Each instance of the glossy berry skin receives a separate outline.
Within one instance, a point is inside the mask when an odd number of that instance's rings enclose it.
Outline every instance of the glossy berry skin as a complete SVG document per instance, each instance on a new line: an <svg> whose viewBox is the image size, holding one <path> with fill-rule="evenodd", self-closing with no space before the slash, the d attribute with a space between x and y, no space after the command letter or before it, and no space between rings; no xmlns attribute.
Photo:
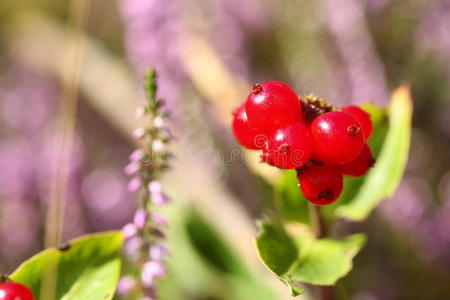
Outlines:
<svg viewBox="0 0 450 300"><path fill-rule="evenodd" d="M247 98L246 105L246 110L248 118L253 127L260 131L261 133L270 134L282 127L297 122L302 122L302 106L295 92L286 84L276 81L270 81L257 85L255 85Z"/></svg>
<svg viewBox="0 0 450 300"><path fill-rule="evenodd" d="M324 113L315 118L310 126L310 130L313 141L314 147L313 159L330 164L340 164L348 162L354 159L361 151L364 146L365 141L363 132L358 121L349 114L342 112L333 111L331 112Z"/></svg>
<svg viewBox="0 0 450 300"><path fill-rule="evenodd" d="M312 153L313 148L311 136L306 126L301 123L293 123L295 124L288 125L276 131L268 140L268 151L266 150L268 157L268 163L283 169L294 169L303 166L309 159Z"/></svg>
<svg viewBox="0 0 450 300"><path fill-rule="evenodd" d="M357 157L353 160L347 163L340 165L339 166L343 174L349 176L354 177L358 177L363 175L374 165L375 161L371 151L370 147L366 144L363 149Z"/></svg>
<svg viewBox="0 0 450 300"><path fill-rule="evenodd" d="M251 126L248 120L247 115L245 109L245 104L236 109L233 115L232 128L234 135L236 139L240 144L246 148L255 150L263 148L267 140L267 136L263 134L259 134L259 132Z"/></svg>
<svg viewBox="0 0 450 300"><path fill-rule="evenodd" d="M349 114L353 117L359 122L364 133L365 139L365 141L368 141L372 134L373 130L373 125L369 114L358 106L351 105L349 106L345 106L341 108L341 111Z"/></svg>
<svg viewBox="0 0 450 300"><path fill-rule="evenodd" d="M298 175L301 191L307 200L317 205L327 205L333 203L341 194L343 186L343 177L338 167L331 165L313 165L304 168L299 171Z"/></svg>
<svg viewBox="0 0 450 300"><path fill-rule="evenodd" d="M18 283L7 282L3 283L0 283L0 300L34 300L34 298L32 292L25 286Z"/></svg>

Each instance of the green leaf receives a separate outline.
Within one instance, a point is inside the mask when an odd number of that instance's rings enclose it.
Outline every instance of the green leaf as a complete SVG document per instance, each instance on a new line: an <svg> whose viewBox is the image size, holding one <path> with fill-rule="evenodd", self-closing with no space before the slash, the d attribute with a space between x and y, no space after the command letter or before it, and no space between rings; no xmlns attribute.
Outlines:
<svg viewBox="0 0 450 300"><path fill-rule="evenodd" d="M297 284L297 282L303 282L318 285L333 285L341 278L345 276L352 268L352 261L354 257L360 250L364 244L366 239L363 234L357 234L349 236L342 240L328 239L316 239L310 234L306 233L302 234L294 239L285 231L281 224L262 222L260 226L260 232L255 239L255 243L260 257L266 267L276 274L279 278L289 286L294 296L304 292Z"/></svg>
<svg viewBox="0 0 450 300"><path fill-rule="evenodd" d="M302 256L297 263L293 266L289 272L291 279L316 285L333 285L341 278L348 274L352 268L352 259L360 250L364 244L366 239L363 234L354 234L342 240L328 239L330 238L320 239L316 239L305 236L297 238L299 247L306 246L302 251Z"/></svg>
<svg viewBox="0 0 450 300"><path fill-rule="evenodd" d="M298 250L294 240L288 235L281 224L276 224L263 221L259 222L260 231L255 240L255 244L260 258L266 267L274 273L284 282L290 287L292 296L296 296L304 293L303 289L294 283L289 277L288 271L298 258Z"/></svg>
<svg viewBox="0 0 450 300"><path fill-rule="evenodd" d="M65 246L59 249L55 248L50 248L39 253L23 263L10 277L13 281L21 283L29 287L37 299L53 299L72 300L81 299L85 300L112 299L120 273L120 266L121 262L119 257L124 238L121 232L108 232L104 233L94 234L84 236L71 241Z"/></svg>
<svg viewBox="0 0 450 300"><path fill-rule="evenodd" d="M412 104L409 87L405 86L401 86L393 93L390 104L388 108L389 126L386 136L377 156L377 162L372 170L368 173L357 194L346 203L338 207L336 211L337 215L344 218L355 221L360 221L364 220L382 199L392 196L399 184L405 168L409 151L411 131Z"/></svg>
<svg viewBox="0 0 450 300"><path fill-rule="evenodd" d="M277 224L277 225L265 222L260 222L260 232L255 241L260 257L267 267L275 273L280 276L284 275L289 269L298 257L298 253L296 244L286 232L282 226Z"/></svg>
<svg viewBox="0 0 450 300"><path fill-rule="evenodd" d="M193 211L187 216L185 225L187 236L190 242L200 257L208 264L222 273L247 276L247 273L237 256L232 250L207 221L198 213Z"/></svg>

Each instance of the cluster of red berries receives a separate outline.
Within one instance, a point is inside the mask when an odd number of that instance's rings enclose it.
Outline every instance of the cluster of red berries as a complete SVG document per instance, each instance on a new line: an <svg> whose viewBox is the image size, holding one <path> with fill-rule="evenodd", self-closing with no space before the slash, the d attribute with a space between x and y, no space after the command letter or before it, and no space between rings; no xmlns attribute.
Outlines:
<svg viewBox="0 0 450 300"><path fill-rule="evenodd" d="M0 300L34 300L34 298L32 292L27 287L23 285L18 283L8 282L2 282L4 283L0 283Z"/></svg>
<svg viewBox="0 0 450 300"><path fill-rule="evenodd" d="M300 98L296 94L289 86L281 82L270 81L260 84L254 85L245 103L235 110L232 128L237 141L244 147L255 150L262 150L262 161L276 167L284 169L297 169L300 186L305 197L310 201L318 205L325 205L333 202L340 196L343 186L343 175L358 177L364 175L375 162L370 149L366 143L372 133L373 127L369 114L357 106L346 106L337 111L324 100L310 95Z"/></svg>

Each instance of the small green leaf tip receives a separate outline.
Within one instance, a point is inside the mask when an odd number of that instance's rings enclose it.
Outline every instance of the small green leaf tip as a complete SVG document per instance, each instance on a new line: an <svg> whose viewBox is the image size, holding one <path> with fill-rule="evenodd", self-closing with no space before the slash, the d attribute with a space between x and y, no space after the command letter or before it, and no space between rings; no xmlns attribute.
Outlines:
<svg viewBox="0 0 450 300"><path fill-rule="evenodd" d="M144 77L144 88L146 96L147 99L150 105L154 105L156 102L157 84L156 82L157 78L157 74L155 70L154 69L150 69L145 72Z"/></svg>

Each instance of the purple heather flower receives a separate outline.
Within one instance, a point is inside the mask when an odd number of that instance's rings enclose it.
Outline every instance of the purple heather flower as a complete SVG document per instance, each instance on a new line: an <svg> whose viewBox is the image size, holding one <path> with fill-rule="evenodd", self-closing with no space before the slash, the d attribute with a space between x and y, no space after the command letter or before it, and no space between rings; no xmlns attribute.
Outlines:
<svg viewBox="0 0 450 300"><path fill-rule="evenodd" d="M154 285L154 279L155 279L153 275L147 272L144 272L144 268L143 271L141 273L141 280L144 286L147 287L153 287Z"/></svg>
<svg viewBox="0 0 450 300"><path fill-rule="evenodd" d="M136 281L135 281L134 277L130 276L123 276L119 281L117 287L117 293L122 296L126 296L129 295L136 285Z"/></svg>
<svg viewBox="0 0 450 300"><path fill-rule="evenodd" d="M129 158L131 162L137 162L142 159L142 158L144 155L145 154L143 150L139 149L136 150L131 153Z"/></svg>
<svg viewBox="0 0 450 300"><path fill-rule="evenodd" d="M157 139L152 142L152 150L155 152L160 152L164 151L165 145L164 147L164 143L161 140Z"/></svg>
<svg viewBox="0 0 450 300"><path fill-rule="evenodd" d="M142 278L146 278L147 280L150 278L160 278L166 276L166 269L164 265L159 261L149 261L143 265L142 272Z"/></svg>
<svg viewBox="0 0 450 300"><path fill-rule="evenodd" d="M157 128L162 128L164 124L164 119L160 116L158 116L153 119L153 125Z"/></svg>
<svg viewBox="0 0 450 300"><path fill-rule="evenodd" d="M147 221L148 215L148 214L145 210L141 209L140 209L136 211L134 217L134 223L137 228L140 229L144 228L145 225Z"/></svg>
<svg viewBox="0 0 450 300"><path fill-rule="evenodd" d="M146 111L144 107L140 106L142 107L138 107L136 110L135 115L137 119L141 118L145 115Z"/></svg>
<svg viewBox="0 0 450 300"><path fill-rule="evenodd" d="M162 206L168 203L169 200L167 196L165 196L161 189L161 187L160 183L156 181L153 181L149 183L148 188L150 192L152 201L154 204L158 206Z"/></svg>
<svg viewBox="0 0 450 300"><path fill-rule="evenodd" d="M152 194L152 203L158 206L162 206L166 205L169 201L169 198L162 193L154 193L156 194Z"/></svg>
<svg viewBox="0 0 450 300"><path fill-rule="evenodd" d="M128 239L125 243L124 248L124 252L127 257L132 261L136 261L139 257L139 252L144 242L143 242L142 238L138 237L139 236L135 236Z"/></svg>
<svg viewBox="0 0 450 300"><path fill-rule="evenodd" d="M137 228L135 224L129 223L122 228L122 232L123 232L126 239L128 239L136 235L137 231Z"/></svg>
<svg viewBox="0 0 450 300"><path fill-rule="evenodd" d="M152 246L151 247L149 251L149 256L151 260L156 261L160 261L166 258L168 254L168 248L162 245L157 244Z"/></svg>
<svg viewBox="0 0 450 300"><path fill-rule="evenodd" d="M140 167L139 163L135 162L133 162L129 164L124 168L124 173L127 175L132 175L138 172L140 168Z"/></svg>
<svg viewBox="0 0 450 300"><path fill-rule="evenodd" d="M145 133L145 129L143 128L138 128L133 131L132 136L135 139L140 139L144 137Z"/></svg>
<svg viewBox="0 0 450 300"><path fill-rule="evenodd" d="M161 186L159 182L157 181L151 181L148 186L148 188L151 194L157 193L161 193Z"/></svg>
<svg viewBox="0 0 450 300"><path fill-rule="evenodd" d="M168 221L166 217L163 215L157 213L153 213L152 215L152 219L153 221L156 225L164 227L168 225Z"/></svg>
<svg viewBox="0 0 450 300"><path fill-rule="evenodd" d="M128 185L128 191L130 192L134 192L138 190L141 185L141 181L140 178L136 177L136 178L131 179Z"/></svg>

